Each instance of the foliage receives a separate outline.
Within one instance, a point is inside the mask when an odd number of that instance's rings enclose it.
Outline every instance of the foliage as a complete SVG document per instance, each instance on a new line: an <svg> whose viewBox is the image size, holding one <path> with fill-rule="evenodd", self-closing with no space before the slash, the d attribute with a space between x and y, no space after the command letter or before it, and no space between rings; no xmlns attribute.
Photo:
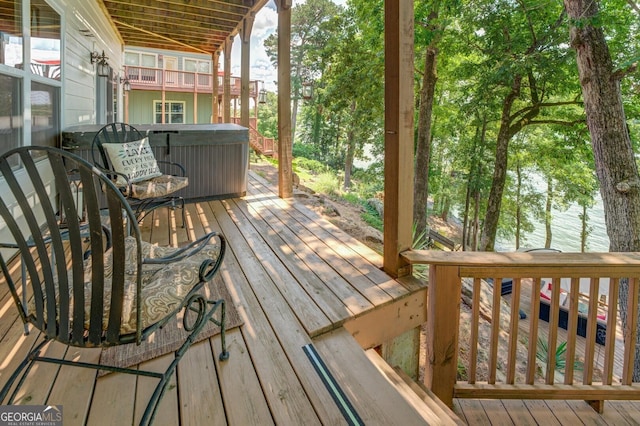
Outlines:
<svg viewBox="0 0 640 426"><path fill-rule="evenodd" d="M433 112L428 186L434 212L445 213L451 209L470 225L477 212L480 227L486 220L494 174L503 113L508 115L508 143L504 189L500 201L497 235L504 239L520 238L524 242L536 222L545 218L546 182L552 183L553 208L561 210L573 204L591 207L599 190L576 70L575 55L569 44L569 23L560 2L542 1L472 0L443 3L426 0L415 0L415 82L419 84L424 68L424 52L434 40L438 41L438 74ZM345 7L338 7L326 0L295 5L292 12L292 97L295 104L302 80L314 80L314 98L299 103L294 153L297 169L303 165L297 159L302 157L322 163L327 169L305 161L304 166L318 173L328 170L345 172L352 161L369 157L370 166L352 170L352 191L362 200L384 193L382 164L379 159L384 152L383 76L384 66L384 4L382 0L350 0ZM599 22L606 34L616 69L624 71L640 57L639 21L626 0L601 1ZM620 83L629 131L636 150L640 141L640 73L627 73ZM259 108L260 126L269 125L272 130L260 130L264 134L276 136L277 102L270 98L269 103ZM510 109L503 108L517 78L522 79ZM275 64L277 35L265 43ZM416 106L420 86L416 84ZM430 13L437 9L437 21Z"/></svg>
<svg viewBox="0 0 640 426"><path fill-rule="evenodd" d="M327 172L329 171L329 168L324 164L316 160L311 160L307 158L301 157L296 157L293 161L293 165L294 169L297 168L302 168L307 170L315 174Z"/></svg>
<svg viewBox="0 0 640 426"><path fill-rule="evenodd" d="M271 92L267 92L267 102L258 106L258 117L257 130L264 136L278 140L278 131L277 98L277 94Z"/></svg>
<svg viewBox="0 0 640 426"><path fill-rule="evenodd" d="M563 372L566 367L566 355L567 347L566 349L567 342L561 342L557 347L554 354L556 370ZM547 363L550 355L547 341L541 338L538 338L538 342L536 354L536 358L542 362ZM574 364L574 370L581 371L584 365L581 361L575 359Z"/></svg>
<svg viewBox="0 0 640 426"><path fill-rule="evenodd" d="M322 154L321 153L316 146L306 143L293 143L292 149L292 153L294 158L298 158L302 157L308 159L318 160L322 158Z"/></svg>
<svg viewBox="0 0 640 426"><path fill-rule="evenodd" d="M339 192L340 184L335 174L330 172L325 172L318 175L315 180L311 183L309 185L314 191L325 194L330 195L337 195Z"/></svg>
<svg viewBox="0 0 640 426"><path fill-rule="evenodd" d="M377 210L370 204L365 202L363 206L365 210L362 214L362 219L370 226L380 231L383 231L383 220L379 215Z"/></svg>

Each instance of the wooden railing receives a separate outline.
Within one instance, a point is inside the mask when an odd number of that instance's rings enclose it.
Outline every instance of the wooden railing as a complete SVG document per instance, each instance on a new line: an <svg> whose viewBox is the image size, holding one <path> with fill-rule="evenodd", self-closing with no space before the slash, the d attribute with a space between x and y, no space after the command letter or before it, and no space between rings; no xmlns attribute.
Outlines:
<svg viewBox="0 0 640 426"><path fill-rule="evenodd" d="M143 90L166 90L187 92L212 93L213 89L213 79L211 73L201 73L134 66L125 66L125 75L129 81L132 89ZM241 93L241 77L231 77L231 95L235 97L239 97ZM250 81L249 88L249 96L253 98L257 97L258 93L258 81ZM218 92L221 96L223 92L223 77L218 75Z"/></svg>
<svg viewBox="0 0 640 426"><path fill-rule="evenodd" d="M425 383L444 402L451 405L453 398L534 399L585 399L598 411L602 410L604 400L640 399L640 385L633 382L638 303L629 303L627 328L621 326L617 302L619 292L624 292L630 301L638 301L640 270L640 253L549 253L545 252L515 253L408 251L401 256L412 265L429 264L429 279L427 317L427 341ZM471 305L469 338L462 342L460 334L461 297ZM468 349L466 364L462 363L459 351L462 346ZM503 281L505 285L511 285L510 293L501 298ZM466 380L456 380L459 369L466 371ZM562 372L560 351L558 347L564 348L565 365ZM539 337L549 350L544 351L538 344ZM539 318L547 311L548 322ZM481 317L490 322L482 328ZM480 356L483 349L488 351L487 357ZM479 366L487 373L479 374ZM481 333L489 339L480 339Z"/></svg>
<svg viewBox="0 0 640 426"><path fill-rule="evenodd" d="M277 145L274 138L269 138L262 135L257 129L257 122L254 116L249 118L249 129L250 147L260 154L263 155L277 158ZM241 119L238 117L232 117L231 120L234 124L241 124Z"/></svg>

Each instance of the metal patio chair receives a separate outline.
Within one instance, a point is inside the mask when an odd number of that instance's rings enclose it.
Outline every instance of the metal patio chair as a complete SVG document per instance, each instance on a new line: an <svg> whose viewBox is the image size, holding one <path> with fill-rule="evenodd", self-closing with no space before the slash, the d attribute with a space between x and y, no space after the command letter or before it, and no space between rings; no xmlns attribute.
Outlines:
<svg viewBox="0 0 640 426"><path fill-rule="evenodd" d="M206 324L211 320L221 328L221 361L228 358L225 340L225 301L205 299L200 289L217 274L224 257L226 244L223 236L213 232L181 248L157 247L143 241L134 212L124 197L108 176L77 155L51 147L20 147L0 156L0 244L0 269L23 322L39 330L40 335L34 346L0 391L0 404L12 404L21 385L35 363L43 362L155 377L159 382L147 406L141 424L147 424L153 419L158 404L180 359ZM189 335L174 354L175 359L164 373L145 371L42 357L39 353L48 342L57 341L67 345L84 348L131 344L144 345L147 338L182 311L184 328ZM21 256L27 274L21 285L12 279L7 263L17 253ZM107 198L107 208L99 209L100 196ZM105 232L105 223L110 224L110 232Z"/></svg>
<svg viewBox="0 0 640 426"><path fill-rule="evenodd" d="M150 212L159 207L179 207L182 211L183 228L185 223L184 199L174 194L189 185L184 166L174 162L156 160L146 137L134 127L125 123L110 123L101 128L94 137L91 152L93 163L107 173L121 190L130 203L135 212L139 223ZM162 172L160 166L167 172Z"/></svg>

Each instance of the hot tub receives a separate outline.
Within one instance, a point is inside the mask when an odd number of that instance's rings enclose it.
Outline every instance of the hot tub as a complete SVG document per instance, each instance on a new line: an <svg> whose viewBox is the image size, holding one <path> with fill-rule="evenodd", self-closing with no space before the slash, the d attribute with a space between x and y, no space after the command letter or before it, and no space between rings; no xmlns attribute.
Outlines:
<svg viewBox="0 0 640 426"><path fill-rule="evenodd" d="M245 195L246 191L249 154L249 133L247 128L234 124L158 124L156 125L134 125L142 134L149 137L149 141L157 160L176 162L184 166L189 180L189 186L176 194L183 197L187 201L195 201L239 197ZM91 148L93 137L104 126L100 125L82 125L65 129L62 133L62 148L73 151L91 162Z"/></svg>

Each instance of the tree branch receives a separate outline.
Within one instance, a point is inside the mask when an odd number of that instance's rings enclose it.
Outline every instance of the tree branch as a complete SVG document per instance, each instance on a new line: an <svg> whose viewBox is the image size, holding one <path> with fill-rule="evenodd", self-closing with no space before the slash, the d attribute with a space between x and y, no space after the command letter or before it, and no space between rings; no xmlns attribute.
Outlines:
<svg viewBox="0 0 640 426"><path fill-rule="evenodd" d="M611 79L615 81L616 80L620 80L626 76L636 71L638 67L638 61L636 61L625 68L616 70L611 76Z"/></svg>
<svg viewBox="0 0 640 426"><path fill-rule="evenodd" d="M545 102L529 106L522 109L516 112L510 117L510 121L513 121L517 117L528 112L533 109L540 108L557 107L571 105L580 105L584 104L580 101L562 101L560 102Z"/></svg>
<svg viewBox="0 0 640 426"><path fill-rule="evenodd" d="M531 120L525 123L525 125L540 124L553 124L566 126L570 127L579 124L586 123L586 120L582 119L584 120L565 121L559 120Z"/></svg>

